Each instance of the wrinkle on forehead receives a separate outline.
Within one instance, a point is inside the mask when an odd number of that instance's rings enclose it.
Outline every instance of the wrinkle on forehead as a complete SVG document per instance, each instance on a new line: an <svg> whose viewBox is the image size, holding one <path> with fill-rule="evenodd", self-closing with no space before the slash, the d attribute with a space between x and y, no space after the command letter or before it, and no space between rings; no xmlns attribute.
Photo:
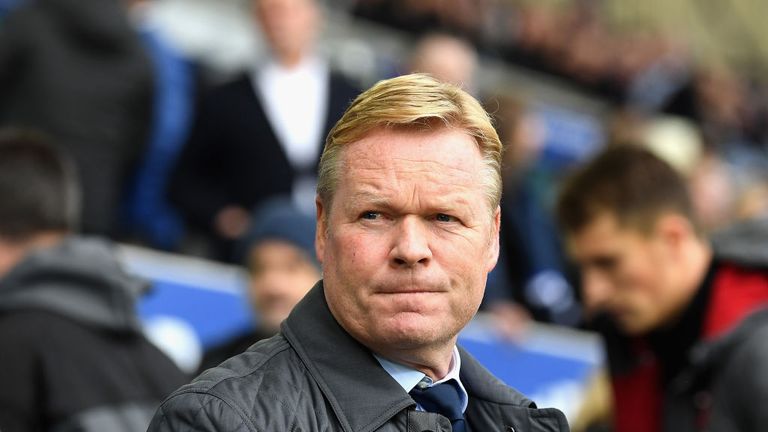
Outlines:
<svg viewBox="0 0 768 432"><path fill-rule="evenodd" d="M365 183L369 181L389 182L393 185L412 182L428 182L432 185L441 185L464 188L469 188L480 185L478 174L478 170L472 170L465 167L447 165L441 162L430 160L420 160L416 161L404 159L390 159L384 163L373 161L369 164L370 159L358 159L354 165L347 167L347 176L353 181Z"/></svg>
<svg viewBox="0 0 768 432"><path fill-rule="evenodd" d="M442 153L439 161L432 158L423 158L421 150L429 151L433 143L415 143L399 144L390 142L380 137L369 137L370 141L365 140L349 145L342 158L342 167L345 172L353 169L361 172L357 175L365 176L367 171L389 171L394 175L399 173L406 174L421 173L428 176L433 180L448 176L455 176L471 183L482 168L482 156L478 148L474 144L463 147L458 146L452 151ZM402 146L398 150L399 156L392 156L393 146Z"/></svg>
<svg viewBox="0 0 768 432"><path fill-rule="evenodd" d="M459 152L454 156L450 155L442 160L426 159L417 155L413 158L405 157L391 157L380 151L355 151L351 148L346 159L342 176L351 193L350 200L344 205L353 206L360 202L393 208L412 207L419 209L460 211L469 216L471 220L477 220L478 204L471 198L478 197L485 204L482 181L482 164L478 157L475 164L467 163L466 153Z"/></svg>

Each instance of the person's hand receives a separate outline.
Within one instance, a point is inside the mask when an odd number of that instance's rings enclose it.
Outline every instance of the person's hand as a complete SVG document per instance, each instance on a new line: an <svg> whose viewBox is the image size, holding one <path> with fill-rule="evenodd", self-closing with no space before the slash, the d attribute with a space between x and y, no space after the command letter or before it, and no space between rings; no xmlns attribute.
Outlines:
<svg viewBox="0 0 768 432"><path fill-rule="evenodd" d="M532 319L530 313L523 307L517 303L510 301L497 301L490 305L488 309L491 315L494 327L502 338L515 342L519 342L523 340L527 332Z"/></svg>
<svg viewBox="0 0 768 432"><path fill-rule="evenodd" d="M227 239L236 239L242 236L248 229L250 222L250 216L249 212L238 206L232 205L225 207L218 212L214 221L214 228L218 234Z"/></svg>

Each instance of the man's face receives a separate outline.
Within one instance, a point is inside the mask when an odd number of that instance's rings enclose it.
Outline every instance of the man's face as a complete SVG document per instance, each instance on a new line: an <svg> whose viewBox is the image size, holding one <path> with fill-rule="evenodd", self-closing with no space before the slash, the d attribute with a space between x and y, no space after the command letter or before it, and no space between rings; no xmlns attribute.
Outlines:
<svg viewBox="0 0 768 432"><path fill-rule="evenodd" d="M266 241L259 244L251 250L249 257L250 279L250 294L254 309L257 311L262 326L268 330L277 330L280 324L289 314L292 309L320 278L320 272L301 249L289 243L281 241Z"/></svg>
<svg viewBox="0 0 768 432"><path fill-rule="evenodd" d="M668 241L659 233L644 234L634 229L621 227L613 215L605 211L584 228L568 237L568 250L581 269L583 300L587 314L592 315L605 312L628 334L643 334L663 324L674 312L676 292L673 288L674 273L676 265Z"/></svg>
<svg viewBox="0 0 768 432"><path fill-rule="evenodd" d="M475 140L465 133L454 129L439 128L429 132L378 129L343 150L341 172L331 208L326 208L318 199L318 224L316 245L319 259L323 262L325 293L332 314L351 335L374 351L385 355L394 351L438 347L454 343L456 335L476 313L483 295L487 274L495 265L498 253L499 209L490 209L483 187L482 175L486 173Z"/></svg>
<svg viewBox="0 0 768 432"><path fill-rule="evenodd" d="M313 0L255 0L256 16L266 39L274 53L279 56L288 55L299 55L308 49L314 41L320 17L317 7Z"/></svg>

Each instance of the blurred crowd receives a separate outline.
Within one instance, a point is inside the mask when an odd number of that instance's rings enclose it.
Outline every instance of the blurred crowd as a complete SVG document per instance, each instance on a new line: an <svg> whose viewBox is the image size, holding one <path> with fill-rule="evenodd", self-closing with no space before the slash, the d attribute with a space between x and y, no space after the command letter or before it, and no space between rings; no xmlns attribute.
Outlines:
<svg viewBox="0 0 768 432"><path fill-rule="evenodd" d="M695 56L691 41L660 28L618 28L604 15L605 2L585 0L563 2L479 1L393 1L363 0L355 3L354 13L359 16L416 34L421 34L440 29L470 41L480 52L540 72L563 78L609 101L619 108L625 107L643 112L656 112L683 116L699 123L707 137L716 143L741 141L760 146L765 141L766 83L756 68L736 68L723 63L723 59L698 60Z"/></svg>
<svg viewBox="0 0 768 432"><path fill-rule="evenodd" d="M505 149L501 258L489 280L484 307L497 318L500 330L511 338L519 337L529 319L576 327L584 325L578 272L568 260L554 215L555 201L566 174L592 159L599 149L631 144L644 147L674 167L686 181L696 213L706 233L716 233L742 221L768 217L768 83L757 71L696 57L689 41L650 28L618 29L601 14L600 0L586 0L552 3L493 0L370 0L317 2L310 0L260 0L234 2L236 10L248 17L263 47L247 67L222 73L205 57L192 53L149 18L152 9L171 0L0 0L0 127L30 130L46 135L56 148L70 155L82 186L81 233L246 266L252 277L254 307L265 320L265 327L210 354L205 361L210 366L273 331L296 300L320 273L312 249L316 170L326 134L361 88L371 83L340 72L325 33L344 34L344 23L381 28L394 39L407 41L405 56L376 51L377 40L359 52L361 66L373 52L376 78L420 71L461 86L483 100L494 118ZM553 77L568 90L596 101L604 110L589 110L543 98L516 84L510 72L495 89L480 79L485 66L492 63L546 82ZM225 39L228 28L207 29ZM210 0L208 7L216 8L221 0ZM268 249L255 250L267 240Z"/></svg>
<svg viewBox="0 0 768 432"><path fill-rule="evenodd" d="M188 252L232 262L235 241L244 234L252 208L271 195L292 195L299 207L312 212L314 170L325 133L360 87L370 84L339 73L322 37L328 25L324 14L345 14L364 27L368 21L410 34L412 50L399 59L382 52L377 78L419 70L462 85L486 101L508 143L510 190L525 189L522 199L535 202L549 212L562 168L581 162L605 143L647 141L687 171L710 228L725 227L731 220L759 215L765 209L766 87L755 71L735 68L724 63L696 61L688 41L646 28L615 29L603 15L598 1L549 2L483 1L384 1L328 2L301 14L293 4L252 7L246 2L233 2L251 20L265 49L256 51L252 65L222 74L205 56L187 52L152 18L151 10L168 1L83 2L43 0L3 2L0 119L4 125L34 128L50 134L76 158L84 187L84 231L173 251ZM537 75L554 75L608 107L597 114L538 100L509 80L494 89L478 79L488 59Z"/></svg>

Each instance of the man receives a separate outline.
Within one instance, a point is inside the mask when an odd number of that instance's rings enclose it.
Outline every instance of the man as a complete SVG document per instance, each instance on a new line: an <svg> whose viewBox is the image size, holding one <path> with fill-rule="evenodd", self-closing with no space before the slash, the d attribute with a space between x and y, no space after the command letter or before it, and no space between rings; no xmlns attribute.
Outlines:
<svg viewBox="0 0 768 432"><path fill-rule="evenodd" d="M145 285L123 273L106 243L93 239L84 239L71 234L78 223L77 184L73 175L74 167L42 140L25 134L8 132L0 137L0 354L0 428L3 432L65 430L132 432L144 431L159 402L186 379L176 366L143 337L135 310L136 300Z"/></svg>
<svg viewBox="0 0 768 432"><path fill-rule="evenodd" d="M184 227L178 212L168 202L166 191L172 168L188 138L193 119L194 107L202 82L197 65L174 45L164 33L164 29L152 23L151 8L158 4L150 0L127 0L133 23L140 35L147 54L150 59L154 78L154 89L152 103L152 116L148 133L146 149L127 185L121 205L120 237L158 249L177 251L184 236Z"/></svg>
<svg viewBox="0 0 768 432"><path fill-rule="evenodd" d="M315 226L314 217L301 212L286 198L278 198L269 201L255 211L250 231L244 238L242 247L243 261L249 272L248 296L257 319L256 326L251 330L211 349L206 352L200 367L201 371L217 365L228 358L241 353L257 341L270 337L277 333L281 323L321 276L319 264L315 258L314 248Z"/></svg>
<svg viewBox="0 0 768 432"><path fill-rule="evenodd" d="M605 337L614 397L616 431L768 431L768 413L759 402L768 399L768 350L765 343L768 337L768 260L752 255L747 263L731 237L728 250L713 249L699 227L684 181L669 165L639 147L618 147L608 149L574 175L564 188L558 204L558 216L565 233L569 252L581 268L584 308ZM754 237L741 240L744 245L760 240Z"/></svg>
<svg viewBox="0 0 768 432"><path fill-rule="evenodd" d="M432 33L424 36L419 39L410 57L410 71L420 73L427 73L442 81L454 84L471 93L475 90L475 74L478 62L476 49L463 39L445 33Z"/></svg>
<svg viewBox="0 0 768 432"><path fill-rule="evenodd" d="M129 21L125 2L121 0L43 0L26 1L4 19L0 28L0 124L38 129L57 138L53 144L72 155L79 176L82 180L82 230L90 234L115 235L122 195L145 149L152 115L153 82L154 78L151 64L139 37Z"/></svg>
<svg viewBox="0 0 768 432"><path fill-rule="evenodd" d="M149 430L154 431L194 430L241 431L446 431L535 430L568 431L563 415L555 409L536 409L532 402L491 375L474 358L456 346L457 335L478 309L488 273L496 263L498 248L501 145L486 113L471 96L454 86L423 75L410 75L382 81L358 97L330 133L319 166L315 249L325 274L282 325L280 333L209 371L175 393L161 406ZM445 403L438 409L436 399Z"/></svg>
<svg viewBox="0 0 768 432"><path fill-rule="evenodd" d="M255 19L261 26L271 54L256 69L214 89L204 98L189 142L182 153L169 191L171 199L191 226L212 239L217 259L231 260L235 241L247 232L251 209L271 197L291 193L299 206L308 211L313 211L316 169L325 135L357 93L344 77L331 71L328 62L316 53L315 45L322 17L315 0L253 0Z"/></svg>

